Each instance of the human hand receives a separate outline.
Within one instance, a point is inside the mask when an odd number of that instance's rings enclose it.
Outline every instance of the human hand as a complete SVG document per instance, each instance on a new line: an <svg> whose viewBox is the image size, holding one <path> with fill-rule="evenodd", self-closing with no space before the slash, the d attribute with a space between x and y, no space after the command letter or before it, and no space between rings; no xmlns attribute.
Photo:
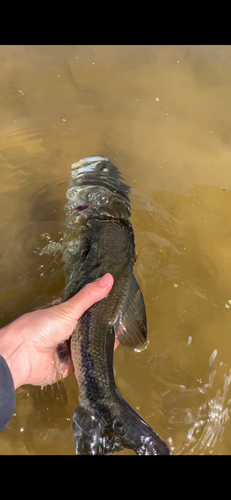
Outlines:
<svg viewBox="0 0 231 500"><path fill-rule="evenodd" d="M5 359L11 371L15 389L21 385L27 384L38 385L44 385L51 384L64 377L73 371L73 366L71 360L66 364L60 361L57 352L57 345L71 336L73 330L76 326L78 320L87 309L107 295L111 289L113 284L113 278L108 272L104 277L89 284L82 288L77 294L67 301L47 308L33 311L25 314L0 330L0 353ZM116 340L115 347L119 344Z"/></svg>

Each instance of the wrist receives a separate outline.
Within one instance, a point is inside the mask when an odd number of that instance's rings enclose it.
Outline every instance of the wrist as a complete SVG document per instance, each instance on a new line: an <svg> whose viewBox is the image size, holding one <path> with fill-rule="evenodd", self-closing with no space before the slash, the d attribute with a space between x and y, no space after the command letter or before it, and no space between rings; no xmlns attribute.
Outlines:
<svg viewBox="0 0 231 500"><path fill-rule="evenodd" d="M11 372L15 390L20 386L26 383L25 375L27 370L23 361L25 358L23 354L24 350L24 342L22 342L22 336L20 331L17 326L17 320L8 325L0 329L0 353L4 358Z"/></svg>

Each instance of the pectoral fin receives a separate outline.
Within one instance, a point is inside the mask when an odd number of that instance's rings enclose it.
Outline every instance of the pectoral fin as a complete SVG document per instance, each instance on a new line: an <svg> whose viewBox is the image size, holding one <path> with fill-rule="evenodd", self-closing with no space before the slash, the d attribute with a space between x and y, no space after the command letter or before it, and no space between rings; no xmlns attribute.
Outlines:
<svg viewBox="0 0 231 500"><path fill-rule="evenodd" d="M122 345L130 347L135 347L144 343L147 337L147 325L145 307L143 296L139 286L133 274L131 276L129 285L119 314L114 325L116 337Z"/></svg>

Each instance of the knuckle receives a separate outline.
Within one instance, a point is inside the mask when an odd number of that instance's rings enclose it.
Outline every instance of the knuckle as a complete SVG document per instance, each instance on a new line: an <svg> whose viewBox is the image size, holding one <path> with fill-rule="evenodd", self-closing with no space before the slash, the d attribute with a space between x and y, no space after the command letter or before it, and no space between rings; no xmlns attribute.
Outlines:
<svg viewBox="0 0 231 500"><path fill-rule="evenodd" d="M86 299L87 296L90 300L93 300L94 294L94 287L92 283L87 283L89 284L84 285L80 291L80 293L82 296L82 297Z"/></svg>

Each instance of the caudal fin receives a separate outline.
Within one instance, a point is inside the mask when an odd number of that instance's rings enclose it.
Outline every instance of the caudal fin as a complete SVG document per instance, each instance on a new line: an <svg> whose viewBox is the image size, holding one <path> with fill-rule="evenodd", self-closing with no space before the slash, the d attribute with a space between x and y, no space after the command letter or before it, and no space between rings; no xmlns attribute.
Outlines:
<svg viewBox="0 0 231 500"><path fill-rule="evenodd" d="M74 435L76 443L76 455L109 455L124 448L134 450L137 455L169 455L170 453L168 446L151 428L117 393L117 397L107 405L97 405L97 409L90 409L79 405L73 417L73 423Z"/></svg>

